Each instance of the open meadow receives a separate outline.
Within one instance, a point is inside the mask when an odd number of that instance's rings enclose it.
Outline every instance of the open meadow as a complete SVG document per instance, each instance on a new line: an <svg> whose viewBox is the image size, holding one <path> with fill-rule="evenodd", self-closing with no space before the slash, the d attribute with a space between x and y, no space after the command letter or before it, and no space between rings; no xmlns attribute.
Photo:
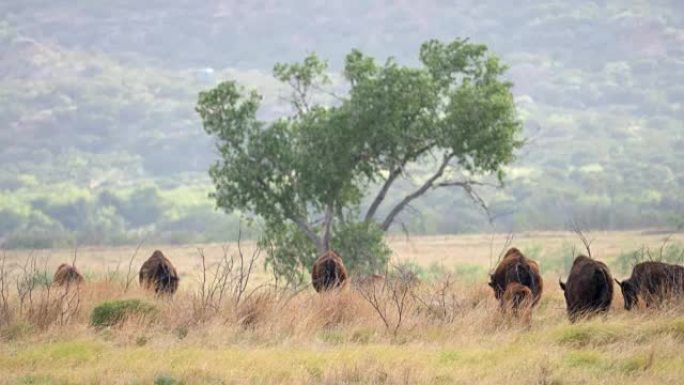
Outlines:
<svg viewBox="0 0 684 385"><path fill-rule="evenodd" d="M565 279L574 255L585 251L576 234L563 232L518 233L510 243L540 262L544 283L543 298L528 322L502 315L487 283L489 274L506 244L506 234L409 237L389 237L393 265L412 270L418 280L360 284L357 279L340 291L318 294L309 286L301 288L276 287L258 258L248 282L243 273L236 245L142 245L136 255L134 247L77 249L76 264L87 280L78 287L58 288L47 285L57 265L74 259L74 250L7 251L3 254L0 308L0 384L530 384L684 384L684 303L671 303L665 308L624 311L618 285L609 314L570 324L557 278ZM593 256L606 262L617 279L627 278L635 259L662 258L682 263L684 234L669 235L651 231L593 232L588 235ZM164 251L181 275L180 286L172 300L141 291L136 278L141 264L156 248ZM127 300L132 311L120 319L93 319L93 309L109 300ZM246 263L256 254L254 244L246 243L241 248ZM198 247L204 251L204 265Z"/></svg>

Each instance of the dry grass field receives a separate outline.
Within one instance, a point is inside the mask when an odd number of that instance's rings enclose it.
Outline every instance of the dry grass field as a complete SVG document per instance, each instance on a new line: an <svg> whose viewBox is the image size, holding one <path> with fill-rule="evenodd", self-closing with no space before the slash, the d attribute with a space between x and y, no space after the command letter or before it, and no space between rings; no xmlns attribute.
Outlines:
<svg viewBox="0 0 684 385"><path fill-rule="evenodd" d="M566 276L571 254L584 248L575 233L519 233L511 243L540 262L545 281L544 296L528 322L501 315L486 278L504 244L505 235L436 236L389 239L395 263L414 262L422 281L409 285L383 284L381 288L351 285L340 291L318 295L309 287L299 291L263 286L271 281L258 260L255 274L242 293L236 269L216 286L212 270L223 254L222 245L200 245L206 257L207 279L203 280L198 246L142 246L132 264L133 283L126 287L129 261L135 248L79 248L76 263L87 279L79 288L62 289L41 285L41 273L73 259L74 250L9 251L5 253L0 291L0 384L677 384L684 384L684 304L675 302L661 309L623 310L618 287L610 314L571 324L567 321L563 297L556 280ZM633 259L632 252L646 246L657 257L666 235L636 231L591 233L593 257L606 261L616 277L624 278ZM175 263L181 277L180 289L173 299L157 298L137 287L137 268L158 247ZM140 299L153 310L131 314L111 327L92 327L91 311L102 302L116 299ZM669 236L669 244L684 243L684 234ZM246 243L241 250L249 257L255 246ZM229 244L227 254L234 255L238 248ZM376 293L375 302L367 300L369 293Z"/></svg>

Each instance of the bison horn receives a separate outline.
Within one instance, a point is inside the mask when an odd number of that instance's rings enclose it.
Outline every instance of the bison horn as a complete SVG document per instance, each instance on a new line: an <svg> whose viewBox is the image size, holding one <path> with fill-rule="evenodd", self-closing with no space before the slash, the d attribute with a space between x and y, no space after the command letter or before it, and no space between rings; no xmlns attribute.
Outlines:
<svg viewBox="0 0 684 385"><path fill-rule="evenodd" d="M562 282L560 278L559 279L559 285L564 292L566 288L566 285Z"/></svg>

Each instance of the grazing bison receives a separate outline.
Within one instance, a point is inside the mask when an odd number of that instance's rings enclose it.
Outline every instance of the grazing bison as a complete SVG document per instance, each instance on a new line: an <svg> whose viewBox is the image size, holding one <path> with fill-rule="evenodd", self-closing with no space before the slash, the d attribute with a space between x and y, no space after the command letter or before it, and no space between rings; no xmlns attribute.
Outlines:
<svg viewBox="0 0 684 385"><path fill-rule="evenodd" d="M339 287L344 284L347 278L347 272L341 257L333 251L329 250L317 258L313 265L312 272L312 282L314 289L318 292L324 291Z"/></svg>
<svg viewBox="0 0 684 385"><path fill-rule="evenodd" d="M139 273L139 279L140 285L146 289L154 289L155 293L160 294L167 294L171 295L175 293L178 287L179 278L177 273L171 262L165 257L161 251L156 250L148 260L144 262Z"/></svg>
<svg viewBox="0 0 684 385"><path fill-rule="evenodd" d="M543 282L537 262L527 258L516 248L511 248L506 253L504 257L497 267L494 273L490 275L490 280L489 285L494 291L496 299L499 300L502 307L509 306L516 310L523 302L527 302L532 306L536 305L540 300L543 289Z"/></svg>
<svg viewBox="0 0 684 385"><path fill-rule="evenodd" d="M616 282L620 285L624 301L624 306L626 310L631 310L638 302L640 296L644 302L645 306L650 307L656 305L672 296L682 296L684 293L684 267L677 265L650 261L640 263L634 266L631 277L621 282L616 279Z"/></svg>
<svg viewBox="0 0 684 385"><path fill-rule="evenodd" d="M594 313L607 312L611 305L613 293L613 280L607 266L603 263L582 255L579 255L574 261L566 283L559 280L559 284L564 293L568 315L571 322L575 322L579 317Z"/></svg>
<svg viewBox="0 0 684 385"><path fill-rule="evenodd" d="M53 284L60 286L67 286L71 284L80 284L84 280L82 276L74 266L63 263L57 269L54 275L53 280Z"/></svg>

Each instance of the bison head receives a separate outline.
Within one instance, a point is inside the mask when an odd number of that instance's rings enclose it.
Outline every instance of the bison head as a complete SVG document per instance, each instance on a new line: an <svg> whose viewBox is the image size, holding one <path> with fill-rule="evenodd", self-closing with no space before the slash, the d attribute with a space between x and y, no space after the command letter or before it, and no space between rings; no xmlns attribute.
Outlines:
<svg viewBox="0 0 684 385"><path fill-rule="evenodd" d="M493 274L490 274L490 282L487 284L494 290L495 296L495 298L499 299L503 296L504 290L496 281Z"/></svg>
<svg viewBox="0 0 684 385"><path fill-rule="evenodd" d="M629 311L636 305L638 301L637 294L637 288L635 284L628 280L623 281L621 282L616 279L615 281L618 283L621 289L624 301L624 308Z"/></svg>

